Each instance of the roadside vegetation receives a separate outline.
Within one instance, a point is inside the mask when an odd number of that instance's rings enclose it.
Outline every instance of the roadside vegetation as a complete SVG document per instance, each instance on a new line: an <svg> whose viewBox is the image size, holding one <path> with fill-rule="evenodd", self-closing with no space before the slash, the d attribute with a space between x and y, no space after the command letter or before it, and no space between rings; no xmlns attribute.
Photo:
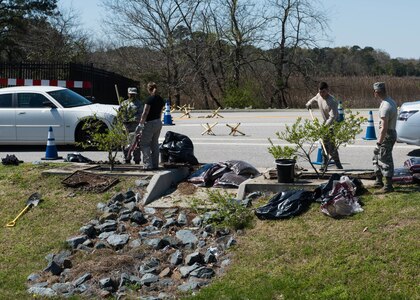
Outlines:
<svg viewBox="0 0 420 300"><path fill-rule="evenodd" d="M95 30L82 30L80 17L77 10L63 11L58 0L9 0L0 2L0 64L13 64L12 71L0 70L12 78L19 78L22 73L21 65L26 62L79 63L117 73L139 82L139 88L149 81L157 82L161 90L161 95L171 100L174 105L190 104L196 108L303 108L307 100L316 93L319 81L327 81L334 96L343 102L343 108L369 108L378 106L372 95L372 82L386 81L389 94L399 103L419 99L420 60L411 58L393 58L382 50L367 46L324 47L325 41L329 40L328 31L330 7L325 7L318 1L311 0L287 1L256 0L244 1L222 0L213 1L159 0L102 0L106 12L101 23L107 40L99 40ZM60 74L46 74L41 70L34 70L33 79L62 79ZM140 88L141 98L145 98L144 89Z"/></svg>
<svg viewBox="0 0 420 300"><path fill-rule="evenodd" d="M418 237L420 230L420 190L418 185L397 186L395 193L378 196L367 194L362 196L364 212L341 219L332 219L322 214L317 203L312 204L310 210L298 217L280 221L260 221L255 218L249 219L250 214L240 207L226 200L230 197L221 192L212 194L215 205L221 207L220 213L230 225L239 228L246 227L237 238L238 246L234 247L232 263L226 273L195 295L192 299L420 299L420 294L418 265L420 265L420 243ZM46 267L45 255L63 250L65 239L76 233L81 226L97 214L96 203L107 201L115 192L126 190L134 185L134 178L120 178L120 182L105 193L100 194L78 191L64 187L61 183L65 176L40 175L42 171L56 165L52 164L33 165L25 163L18 166L0 166L0 206L0 218L4 223L1 228L0 259L0 299L33 299L26 292L25 282L28 275ZM24 208L26 200L34 192L39 192L44 200L36 207L32 208L18 220L15 227L7 229L4 225L11 220ZM228 214L237 212L243 217L233 218ZM261 205L269 198L253 203L255 207Z"/></svg>

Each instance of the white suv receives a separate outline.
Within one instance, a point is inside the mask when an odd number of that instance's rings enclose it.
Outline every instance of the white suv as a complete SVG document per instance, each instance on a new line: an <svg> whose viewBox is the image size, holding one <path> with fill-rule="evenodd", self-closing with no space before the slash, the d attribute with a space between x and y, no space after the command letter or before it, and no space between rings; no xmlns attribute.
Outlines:
<svg viewBox="0 0 420 300"><path fill-rule="evenodd" d="M35 145L46 144L47 140L49 127L52 126L56 144L74 144L81 141L86 141L87 135L82 129L83 125L86 120L95 116L103 123L104 128L110 128L116 113L118 106L114 105L94 104L82 96L66 88L49 86L19 86L19 87L0 88L0 145Z"/></svg>

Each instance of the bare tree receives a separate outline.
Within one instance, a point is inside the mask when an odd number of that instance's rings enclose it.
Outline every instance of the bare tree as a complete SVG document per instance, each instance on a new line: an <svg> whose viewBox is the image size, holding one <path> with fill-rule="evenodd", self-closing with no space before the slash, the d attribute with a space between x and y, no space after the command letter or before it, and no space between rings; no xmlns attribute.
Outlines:
<svg viewBox="0 0 420 300"><path fill-rule="evenodd" d="M272 37L268 39L275 42L268 42L268 60L274 65L276 78L273 85L273 94L271 98L271 102L280 108L284 107L288 107L289 89L289 80L291 76L301 74L304 69L305 60L300 59L299 52L300 48L309 48L316 47L317 43L324 34L327 27L327 17L322 9L322 5L316 0L268 0L270 5L269 10L273 13L270 19L272 24Z"/></svg>
<svg viewBox="0 0 420 300"><path fill-rule="evenodd" d="M26 60L57 62L85 62L89 60L92 44L91 40L86 33L81 30L79 18L77 14L73 11L62 10L61 13L53 15L46 19L35 20L28 22L27 29L27 34L23 36L17 43L22 50L26 55Z"/></svg>
<svg viewBox="0 0 420 300"><path fill-rule="evenodd" d="M190 14L195 7L193 0L180 0L176 2L169 0L103 0L103 3L110 13L105 22L113 31L116 36L130 45L135 46L149 48L163 54L165 58L166 81L168 88L168 98L173 94L175 98L175 104L180 105L180 93L183 82L182 75L180 72L182 61L179 60L179 53L177 53L175 34L176 29L182 24L183 20L182 16L179 11L179 4L183 7L185 14Z"/></svg>

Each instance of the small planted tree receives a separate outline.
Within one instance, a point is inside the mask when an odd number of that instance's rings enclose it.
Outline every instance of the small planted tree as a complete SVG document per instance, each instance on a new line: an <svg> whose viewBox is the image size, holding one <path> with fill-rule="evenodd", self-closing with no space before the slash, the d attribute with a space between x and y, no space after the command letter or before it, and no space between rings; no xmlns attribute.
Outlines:
<svg viewBox="0 0 420 300"><path fill-rule="evenodd" d="M116 163L116 159L118 152L122 150L127 143L128 134L125 128L123 121L124 119L123 112L117 110L117 114L112 124L111 128L107 129L103 129L103 123L95 116L91 119L84 123L83 128L86 132L90 138L89 139L77 144L85 148L89 148L93 147L99 150L108 152L108 162L110 166L110 170L113 171Z"/></svg>
<svg viewBox="0 0 420 300"><path fill-rule="evenodd" d="M317 148L317 144L319 140L329 139L334 146L338 149L342 146L345 146L354 142L356 135L362 132L361 123L366 122L366 118L359 116L359 113L353 114L350 110L346 110L346 119L341 122L336 122L331 126L320 123L317 118L312 121L305 119L304 121L300 116L292 126L286 126L284 131L275 133L279 140L283 140L295 145L295 155L308 161L319 178L320 175L311 160L310 154ZM283 147L274 145L270 138L269 140L271 145L268 149L269 153L273 155L276 160L278 155L286 154L291 152L292 147L285 146ZM329 158L326 164L327 166L331 158ZM325 174L326 169L323 170L322 174Z"/></svg>

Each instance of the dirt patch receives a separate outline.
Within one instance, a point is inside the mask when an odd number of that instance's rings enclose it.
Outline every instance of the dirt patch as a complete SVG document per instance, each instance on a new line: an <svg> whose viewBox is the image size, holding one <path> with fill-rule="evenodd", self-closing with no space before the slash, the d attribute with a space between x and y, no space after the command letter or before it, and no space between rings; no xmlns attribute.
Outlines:
<svg viewBox="0 0 420 300"><path fill-rule="evenodd" d="M185 195L191 195L195 193L197 189L197 188L194 184L187 182L180 182L182 183L178 184L177 189L178 190L180 194Z"/></svg>
<svg viewBox="0 0 420 300"><path fill-rule="evenodd" d="M110 177L111 176L100 175L92 173L78 170L66 178L61 182L68 187L77 188L86 191L98 192L99 193L105 191L113 185L119 182L119 179Z"/></svg>

